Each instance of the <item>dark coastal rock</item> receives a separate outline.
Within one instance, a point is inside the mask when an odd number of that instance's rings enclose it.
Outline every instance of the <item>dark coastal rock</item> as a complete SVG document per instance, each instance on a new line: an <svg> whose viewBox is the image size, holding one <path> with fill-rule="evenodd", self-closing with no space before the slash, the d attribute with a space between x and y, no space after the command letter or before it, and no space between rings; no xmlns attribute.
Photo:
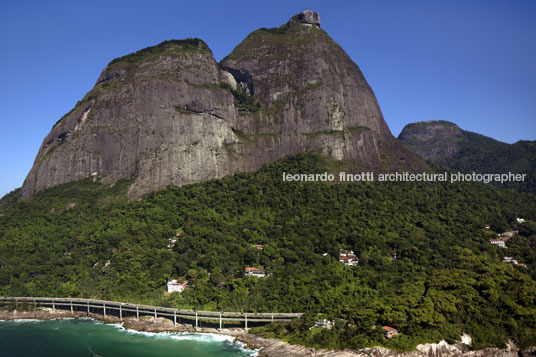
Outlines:
<svg viewBox="0 0 536 357"><path fill-rule="evenodd" d="M343 50L318 26L320 22L318 13L306 10L278 29L261 29L253 32L218 65L204 41L196 39L166 41L160 44L114 60L104 69L93 89L67 114L54 126L41 145L33 166L22 187L19 197L26 199L45 188L90 177L110 185L122 179L133 179L128 195L134 199L167 186L194 183L230 175L242 171L253 171L270 162L302 152L318 152L336 161L345 162L349 170L392 171L396 170L419 171L428 169L427 165L401 145L392 135L385 122L374 94L358 67Z"/></svg>

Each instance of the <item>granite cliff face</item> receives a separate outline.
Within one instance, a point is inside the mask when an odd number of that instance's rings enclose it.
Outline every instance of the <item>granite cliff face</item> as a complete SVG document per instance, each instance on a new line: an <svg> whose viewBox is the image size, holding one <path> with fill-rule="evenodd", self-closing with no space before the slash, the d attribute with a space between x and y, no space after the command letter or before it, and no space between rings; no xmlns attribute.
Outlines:
<svg viewBox="0 0 536 357"><path fill-rule="evenodd" d="M56 185L89 177L111 184L121 179L134 179L128 193L132 199L166 186L193 183L229 175L239 171L252 171L283 156L308 151L320 152L333 159L346 162L349 169L382 171L427 169L426 164L407 151L391 134L383 118L374 94L357 66L340 47L321 29L319 13L307 11L291 18L287 24L275 29L261 29L252 33L218 65L204 41L196 39L167 41L160 44L114 60L104 69L95 86L79 103L54 126L41 145L34 164L21 189L21 198L26 199L39 190Z"/></svg>

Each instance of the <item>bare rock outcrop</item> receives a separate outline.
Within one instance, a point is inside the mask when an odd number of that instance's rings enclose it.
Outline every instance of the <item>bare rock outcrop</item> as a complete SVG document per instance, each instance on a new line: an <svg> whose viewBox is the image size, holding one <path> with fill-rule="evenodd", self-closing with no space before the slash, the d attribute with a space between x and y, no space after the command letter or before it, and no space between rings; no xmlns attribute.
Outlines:
<svg viewBox="0 0 536 357"><path fill-rule="evenodd" d="M306 10L301 13L294 16L287 22L287 25L292 25L298 23L304 24L313 25L320 27L320 16L318 12L315 12L310 10Z"/></svg>

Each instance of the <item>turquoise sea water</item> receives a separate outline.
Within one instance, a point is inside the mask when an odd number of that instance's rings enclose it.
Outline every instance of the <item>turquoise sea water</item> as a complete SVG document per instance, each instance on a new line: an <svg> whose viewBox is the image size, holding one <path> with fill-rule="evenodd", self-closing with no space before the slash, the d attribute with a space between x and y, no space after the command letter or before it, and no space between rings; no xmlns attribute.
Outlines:
<svg viewBox="0 0 536 357"><path fill-rule="evenodd" d="M57 357L72 356L106 357L139 356L244 356L253 355L254 351L244 350L240 344L232 343L233 337L211 334L171 333L144 333L124 329L119 325L110 325L87 319L63 319L43 321L30 320L0 321L0 355L4 357L19 356L53 356Z"/></svg>

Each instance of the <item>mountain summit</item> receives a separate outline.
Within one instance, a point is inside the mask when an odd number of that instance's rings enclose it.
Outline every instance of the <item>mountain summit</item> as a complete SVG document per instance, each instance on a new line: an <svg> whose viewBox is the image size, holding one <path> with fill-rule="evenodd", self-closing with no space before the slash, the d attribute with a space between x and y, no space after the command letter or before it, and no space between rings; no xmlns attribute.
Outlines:
<svg viewBox="0 0 536 357"><path fill-rule="evenodd" d="M263 165L300 152L318 152L334 160L346 162L349 169L384 171L427 169L426 164L400 145L387 127L374 94L358 67L342 49L320 27L320 15L312 11L306 11L293 17L281 27L254 31L218 65L206 43L198 39L172 40L111 61L99 77L93 89L68 113L56 123L41 145L34 164L21 189L21 198L25 199L45 188L91 176L111 185L121 179L133 179L128 196L135 198L169 185L179 185L198 182L233 174L240 171L254 171Z"/></svg>

